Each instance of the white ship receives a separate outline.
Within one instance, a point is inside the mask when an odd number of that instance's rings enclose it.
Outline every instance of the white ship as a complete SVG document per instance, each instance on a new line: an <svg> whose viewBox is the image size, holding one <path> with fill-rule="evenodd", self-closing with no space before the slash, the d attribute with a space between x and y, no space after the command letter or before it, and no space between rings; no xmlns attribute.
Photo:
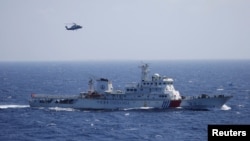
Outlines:
<svg viewBox="0 0 250 141"><path fill-rule="evenodd" d="M30 107L60 107L64 108L87 109L106 109L110 110L123 109L135 109L140 108L144 109L151 108L161 109L174 108L200 109L204 110L212 108L221 108L232 96L219 95L209 96L204 94L197 96L181 96L179 91L175 90L173 83L174 81L173 79L165 76L162 76L156 73L149 77L148 64L144 64L140 66L141 70L141 81L137 83L131 83L126 85L124 90L115 90L112 85L111 81L105 78L97 79L95 85L92 79L89 82L89 88L87 92L82 92L77 95L56 95L36 94L32 94L29 101Z"/></svg>

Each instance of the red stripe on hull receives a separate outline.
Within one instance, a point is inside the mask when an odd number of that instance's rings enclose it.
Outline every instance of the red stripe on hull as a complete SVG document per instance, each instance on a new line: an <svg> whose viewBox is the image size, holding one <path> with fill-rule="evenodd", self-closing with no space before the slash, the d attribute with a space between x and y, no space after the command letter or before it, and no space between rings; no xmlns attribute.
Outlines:
<svg viewBox="0 0 250 141"><path fill-rule="evenodd" d="M179 107L181 102L181 100L172 100L170 103L169 107Z"/></svg>

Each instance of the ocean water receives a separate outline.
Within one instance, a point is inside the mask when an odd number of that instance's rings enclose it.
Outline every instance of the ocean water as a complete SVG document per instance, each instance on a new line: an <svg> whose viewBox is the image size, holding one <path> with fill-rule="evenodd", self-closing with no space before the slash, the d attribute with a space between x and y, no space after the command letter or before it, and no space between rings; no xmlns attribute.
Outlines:
<svg viewBox="0 0 250 141"><path fill-rule="evenodd" d="M206 111L198 111L177 109L175 110L151 110L147 109L133 110L108 111L98 110L79 110L67 108L30 108L28 102L31 93L56 94L77 94L82 91L86 91L88 87L87 83L90 78L97 78L102 77L111 79L115 89L123 89L125 84L131 82L138 82L140 79L140 62L132 61L96 62L0 62L0 141L38 141L43 140L50 141L77 141L81 140L96 141L126 140L133 141L169 141L207 141L207 128L208 124L250 124L250 62L249 60L235 61L227 61L149 61L150 69L150 74L157 73L168 76L173 78L175 82L175 88L180 91L181 95L197 95L202 93L213 94L229 94L234 96L221 109L217 109Z"/></svg>

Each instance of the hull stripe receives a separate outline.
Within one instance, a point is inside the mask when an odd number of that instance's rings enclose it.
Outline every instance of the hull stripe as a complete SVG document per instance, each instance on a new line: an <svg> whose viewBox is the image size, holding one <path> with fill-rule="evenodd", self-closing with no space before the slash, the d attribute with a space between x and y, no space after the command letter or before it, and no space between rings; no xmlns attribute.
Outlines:
<svg viewBox="0 0 250 141"><path fill-rule="evenodd" d="M171 100L164 100L162 106L162 108L168 108L170 101Z"/></svg>

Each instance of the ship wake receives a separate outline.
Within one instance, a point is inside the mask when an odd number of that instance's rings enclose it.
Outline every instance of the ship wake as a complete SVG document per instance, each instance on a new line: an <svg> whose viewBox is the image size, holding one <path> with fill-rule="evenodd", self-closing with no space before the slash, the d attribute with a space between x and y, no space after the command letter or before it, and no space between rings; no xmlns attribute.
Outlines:
<svg viewBox="0 0 250 141"><path fill-rule="evenodd" d="M15 108L27 108L31 106L27 105L17 105L13 104L11 105L0 105L0 109L4 109Z"/></svg>

